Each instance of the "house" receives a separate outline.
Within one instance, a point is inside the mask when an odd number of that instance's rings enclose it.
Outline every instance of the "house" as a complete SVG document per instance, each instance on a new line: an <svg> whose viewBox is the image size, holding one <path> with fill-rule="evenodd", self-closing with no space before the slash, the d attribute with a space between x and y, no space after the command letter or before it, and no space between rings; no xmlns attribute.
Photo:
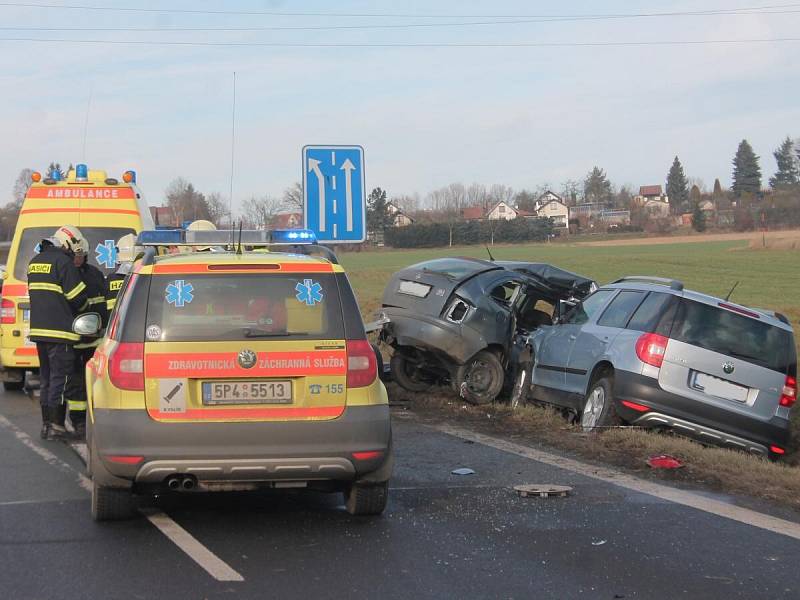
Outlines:
<svg viewBox="0 0 800 600"><path fill-rule="evenodd" d="M518 217L517 210L504 201L499 201L490 209L486 212L486 218L490 220L512 220Z"/></svg>
<svg viewBox="0 0 800 600"><path fill-rule="evenodd" d="M303 223L303 213L291 212L289 213L276 214L271 221L271 227L275 229L290 229L301 228Z"/></svg>
<svg viewBox="0 0 800 600"><path fill-rule="evenodd" d="M563 198L559 195L549 190L540 195L537 199L535 203L535 208L537 211L539 207L547 203L552 201L556 201L564 203Z"/></svg>
<svg viewBox="0 0 800 600"><path fill-rule="evenodd" d="M148 206L149 210L154 223L157 226L163 226L172 227L178 225L175 215L170 207L162 206Z"/></svg>
<svg viewBox="0 0 800 600"><path fill-rule="evenodd" d="M410 225L414 222L414 219L407 215L402 209L391 202L387 202L387 211L392 217L392 227L402 227Z"/></svg>
<svg viewBox="0 0 800 600"><path fill-rule="evenodd" d="M484 209L479 206L473 206L471 207L467 207L462 209L461 214L462 218L466 221L472 221L483 220L485 217Z"/></svg>
<svg viewBox="0 0 800 600"><path fill-rule="evenodd" d="M560 198L551 192L547 192L537 200L535 211L536 216L541 217L547 217L552 219L554 227L567 229L570 213L569 209L560 199Z"/></svg>
<svg viewBox="0 0 800 600"><path fill-rule="evenodd" d="M662 185L648 185L640 187L639 194L633 198L633 204L643 208L645 214L654 218L670 216L670 207L668 195L662 191Z"/></svg>

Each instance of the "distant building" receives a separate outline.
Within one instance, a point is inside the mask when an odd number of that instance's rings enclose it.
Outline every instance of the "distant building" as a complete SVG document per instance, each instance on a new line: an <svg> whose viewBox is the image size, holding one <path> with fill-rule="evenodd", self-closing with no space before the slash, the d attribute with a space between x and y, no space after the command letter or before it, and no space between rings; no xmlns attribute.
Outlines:
<svg viewBox="0 0 800 600"><path fill-rule="evenodd" d="M669 216L670 210L669 198L667 194L663 192L661 185L649 185L640 187L639 194L633 198L634 205L643 208L645 213L650 217L656 218Z"/></svg>
<svg viewBox="0 0 800 600"><path fill-rule="evenodd" d="M410 225L414 222L414 219L407 215L402 209L391 202L387 202L387 212L393 217L392 222L392 227L402 227Z"/></svg>
<svg viewBox="0 0 800 600"><path fill-rule="evenodd" d="M485 217L484 209L479 206L474 206L472 207L467 207L462 209L461 214L462 218L467 221L472 221L483 220Z"/></svg>
<svg viewBox="0 0 800 600"><path fill-rule="evenodd" d="M557 194L548 191L539 198L535 205L535 214L539 217L547 217L552 219L554 227L559 228L568 229L568 223L570 216L570 210Z"/></svg>
<svg viewBox="0 0 800 600"><path fill-rule="evenodd" d="M504 201L500 201L487 211L486 218L490 220L512 220L517 218L517 210Z"/></svg>

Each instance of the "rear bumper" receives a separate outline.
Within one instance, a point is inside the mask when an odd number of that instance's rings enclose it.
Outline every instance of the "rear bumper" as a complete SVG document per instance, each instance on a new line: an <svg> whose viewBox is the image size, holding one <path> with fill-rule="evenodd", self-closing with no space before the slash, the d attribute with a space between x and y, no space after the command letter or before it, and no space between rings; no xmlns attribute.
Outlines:
<svg viewBox="0 0 800 600"><path fill-rule="evenodd" d="M348 407L338 419L323 421L220 423L167 423L153 421L144 410L121 410L95 409L91 432L91 443L103 465L101 469L92 469L94 476L148 483L162 483L167 476L178 474L192 474L200 481L229 481L244 482L334 480L388 480L391 470L391 429L388 405ZM143 456L144 460L135 466L107 461L106 456ZM365 460L354 460L353 452L378 451L381 455Z"/></svg>
<svg viewBox="0 0 800 600"><path fill-rule="evenodd" d="M19 347L4 347L0 348L0 364L5 369L10 369L15 368L25 370L39 369L39 362L38 355L35 347L27 347L21 346Z"/></svg>
<svg viewBox="0 0 800 600"><path fill-rule="evenodd" d="M632 424L648 427L669 427L680 433L702 442L741 450L760 455L767 455L771 444L786 448L790 439L789 421L776 417L764 421L703 404L692 399L664 391L656 379L625 371L615 371L615 396L618 414ZM638 412L619 403L624 399L646 406L652 410L646 412Z"/></svg>
<svg viewBox="0 0 800 600"><path fill-rule="evenodd" d="M463 364L478 351L486 347L486 341L478 332L473 329L438 318L425 315L410 314L406 311L398 309L384 308L383 311L391 321L385 326L389 335L395 338L399 346L409 346L428 351L434 354L444 357L457 364Z"/></svg>

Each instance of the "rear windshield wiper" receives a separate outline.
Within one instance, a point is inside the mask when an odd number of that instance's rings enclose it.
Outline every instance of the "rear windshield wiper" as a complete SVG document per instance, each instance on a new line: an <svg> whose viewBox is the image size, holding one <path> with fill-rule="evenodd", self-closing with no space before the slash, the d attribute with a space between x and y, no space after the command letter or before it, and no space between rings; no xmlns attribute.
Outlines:
<svg viewBox="0 0 800 600"><path fill-rule="evenodd" d="M278 332L272 332L264 330L253 329L247 328L243 328L244 336L248 338L267 337L286 337L294 335L307 335L307 332L294 332L296 331L288 332L284 331Z"/></svg>

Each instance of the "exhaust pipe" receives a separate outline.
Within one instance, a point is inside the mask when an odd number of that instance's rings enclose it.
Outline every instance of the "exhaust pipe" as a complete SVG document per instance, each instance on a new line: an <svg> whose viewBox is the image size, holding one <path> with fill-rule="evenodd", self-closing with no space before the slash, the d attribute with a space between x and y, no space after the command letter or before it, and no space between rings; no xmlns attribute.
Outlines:
<svg viewBox="0 0 800 600"><path fill-rule="evenodd" d="M188 477L184 478L181 484L182 488L186 491L190 491L194 489L196 485L196 481L194 477L190 476L186 476Z"/></svg>
<svg viewBox="0 0 800 600"><path fill-rule="evenodd" d="M173 475L167 478L166 482L168 489L174 491L180 489L181 482L178 476Z"/></svg>

